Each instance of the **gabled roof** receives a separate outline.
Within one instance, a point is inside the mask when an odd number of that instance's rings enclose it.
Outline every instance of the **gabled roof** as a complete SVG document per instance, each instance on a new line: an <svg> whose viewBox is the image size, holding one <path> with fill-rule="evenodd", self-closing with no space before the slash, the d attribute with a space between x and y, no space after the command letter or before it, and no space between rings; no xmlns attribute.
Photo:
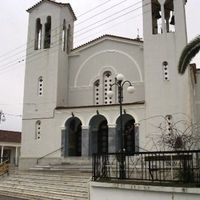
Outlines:
<svg viewBox="0 0 200 200"><path fill-rule="evenodd" d="M51 3L57 6L62 7L68 7L72 14L74 18L75 21L77 19L73 10L70 4L68 3L59 3L52 0L42 0L40 1L25 11L30 12L41 4L45 2Z"/></svg>
<svg viewBox="0 0 200 200"><path fill-rule="evenodd" d="M122 40L128 42L134 42L139 44L143 44L143 41L139 38L134 39L130 38L123 37L114 35L106 34L101 36L97 38L95 38L95 39L88 42L73 49L72 50L72 51L81 50L83 47L83 49L89 47L89 46L100 42L106 40Z"/></svg>
<svg viewBox="0 0 200 200"><path fill-rule="evenodd" d="M17 143L21 143L21 132L9 131L4 130L0 130L0 142L6 142Z"/></svg>

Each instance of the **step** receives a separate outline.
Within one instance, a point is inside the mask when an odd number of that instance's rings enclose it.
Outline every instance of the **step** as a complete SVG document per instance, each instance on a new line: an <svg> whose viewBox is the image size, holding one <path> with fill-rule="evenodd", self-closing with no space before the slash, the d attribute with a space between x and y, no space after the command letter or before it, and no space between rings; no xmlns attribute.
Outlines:
<svg viewBox="0 0 200 200"><path fill-rule="evenodd" d="M83 192L88 192L88 184L82 185L84 186L70 185L64 185L52 184L48 184L47 182L46 186L44 183L36 183L28 181L21 182L15 181L10 180L9 182L8 180L1 183L0 181L0 186L9 185L14 187L15 185L19 185L21 186L34 188L34 187L38 188L36 187L44 188L42 189L53 191L55 189L57 191L70 191L81 192L85 193Z"/></svg>
<svg viewBox="0 0 200 200"><path fill-rule="evenodd" d="M39 172L35 171L15 171L10 174L10 176L7 176L1 179L0 184L0 195L4 195L16 197L33 200L65 200L88 200L88 184L91 179L90 174L86 173L77 172L77 170L72 171L71 173L67 172L51 172L43 171Z"/></svg>
<svg viewBox="0 0 200 200"><path fill-rule="evenodd" d="M0 195L3 195L13 197L29 200L86 200L89 198L77 197L69 197L68 195L67 199L65 196L61 197L55 197L39 194L35 194L28 192L25 191L22 193L18 191L14 191L10 192L3 190L0 187Z"/></svg>
<svg viewBox="0 0 200 200"><path fill-rule="evenodd" d="M63 192L49 191L45 191L41 189L37 188L31 188L23 187L19 185L14 187L12 186L5 186L4 184L3 188L1 185L0 190L1 191L7 191L9 193L15 192L22 193L22 194L27 193L36 195L40 195L52 197L61 198L66 197L64 198L69 197L76 197L80 198L79 197L87 199L88 198L88 194L86 193L78 193L66 192L68 193Z"/></svg>
<svg viewBox="0 0 200 200"><path fill-rule="evenodd" d="M79 166L75 165L71 165L72 164L68 165L44 165L46 166L38 165L31 168L30 169L30 170L39 171L45 171L43 170L50 171L65 171L63 172L71 171L82 172L86 172L91 173L92 171L92 166L86 165Z"/></svg>

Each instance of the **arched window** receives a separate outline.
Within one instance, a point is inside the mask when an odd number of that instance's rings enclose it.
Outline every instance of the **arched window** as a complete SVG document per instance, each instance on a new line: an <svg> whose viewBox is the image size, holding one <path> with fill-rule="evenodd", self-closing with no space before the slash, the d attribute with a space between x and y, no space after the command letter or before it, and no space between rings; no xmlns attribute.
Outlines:
<svg viewBox="0 0 200 200"><path fill-rule="evenodd" d="M42 26L40 18L37 18L36 20L35 35L35 48L34 49L36 50L41 49L41 45L42 35Z"/></svg>
<svg viewBox="0 0 200 200"><path fill-rule="evenodd" d="M164 5L165 19L166 31L169 32L175 32L175 23L174 8L174 1L172 0L166 0Z"/></svg>
<svg viewBox="0 0 200 200"><path fill-rule="evenodd" d="M68 54L71 50L70 41L70 37L71 27L72 26L68 25L67 34L67 52Z"/></svg>
<svg viewBox="0 0 200 200"><path fill-rule="evenodd" d="M43 86L44 80L43 82L43 77L39 77L38 82L38 96L42 96L43 94Z"/></svg>
<svg viewBox="0 0 200 200"><path fill-rule="evenodd" d="M41 139L41 122L39 119L37 122L36 120L35 129L35 139L37 140Z"/></svg>
<svg viewBox="0 0 200 200"><path fill-rule="evenodd" d="M152 33L155 34L159 34L163 32L162 27L162 17L161 6L159 2L157 1L159 0L152 0Z"/></svg>
<svg viewBox="0 0 200 200"><path fill-rule="evenodd" d="M51 42L51 17L49 16L48 15L47 20L45 24L45 28L44 43L44 48L50 48Z"/></svg>
<svg viewBox="0 0 200 200"><path fill-rule="evenodd" d="M106 71L102 74L102 78L100 78L94 82L93 87L93 95L94 101L93 101L95 105L104 104L106 105L111 104L115 102L115 96L113 97L108 97L108 92L112 83L114 83L113 77L111 71ZM114 89L113 91L115 92L115 89L113 88Z"/></svg>
<svg viewBox="0 0 200 200"><path fill-rule="evenodd" d="M111 74L112 75L110 71L106 71L105 73L104 71L103 78L103 96L104 104L110 104L114 103L112 101L112 97L108 97L108 96L107 94L110 88L110 84L112 83L112 78Z"/></svg>
<svg viewBox="0 0 200 200"><path fill-rule="evenodd" d="M100 80L99 79L95 81L94 84L94 104L97 105L100 103L100 94L99 96L100 90Z"/></svg>
<svg viewBox="0 0 200 200"><path fill-rule="evenodd" d="M64 18L63 22L62 33L62 51L65 51L66 49L66 22Z"/></svg>

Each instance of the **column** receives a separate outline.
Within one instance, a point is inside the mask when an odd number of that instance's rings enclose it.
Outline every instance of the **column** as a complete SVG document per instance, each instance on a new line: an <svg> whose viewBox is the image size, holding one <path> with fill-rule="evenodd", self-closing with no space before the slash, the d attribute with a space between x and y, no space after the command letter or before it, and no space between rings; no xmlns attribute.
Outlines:
<svg viewBox="0 0 200 200"><path fill-rule="evenodd" d="M4 150L4 146L1 146L1 164L3 161L3 156Z"/></svg>
<svg viewBox="0 0 200 200"><path fill-rule="evenodd" d="M18 147L16 147L15 154L15 164L17 167L18 163Z"/></svg>

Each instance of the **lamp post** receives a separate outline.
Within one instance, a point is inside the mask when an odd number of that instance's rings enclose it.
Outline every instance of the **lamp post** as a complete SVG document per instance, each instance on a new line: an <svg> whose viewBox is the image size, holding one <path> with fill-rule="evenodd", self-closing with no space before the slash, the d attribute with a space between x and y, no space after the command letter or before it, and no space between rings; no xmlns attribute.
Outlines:
<svg viewBox="0 0 200 200"><path fill-rule="evenodd" d="M135 89L131 82L127 80L124 81L124 77L123 74L117 74L116 79L115 77L115 82L112 84L110 84L110 90L108 91L108 95L109 97L113 97L114 93L112 90L112 88L114 85L117 86L118 90L118 100L120 108L120 134L121 138L120 149L121 156L120 157L120 178L122 179L126 178L125 168L124 161L125 160L124 157L125 150L124 141L123 124L122 113L123 93L123 88L126 83L130 85L128 87L127 89L128 93L132 93L136 90Z"/></svg>
<svg viewBox="0 0 200 200"><path fill-rule="evenodd" d="M6 120L5 115L1 109L0 111L0 123L5 121Z"/></svg>

